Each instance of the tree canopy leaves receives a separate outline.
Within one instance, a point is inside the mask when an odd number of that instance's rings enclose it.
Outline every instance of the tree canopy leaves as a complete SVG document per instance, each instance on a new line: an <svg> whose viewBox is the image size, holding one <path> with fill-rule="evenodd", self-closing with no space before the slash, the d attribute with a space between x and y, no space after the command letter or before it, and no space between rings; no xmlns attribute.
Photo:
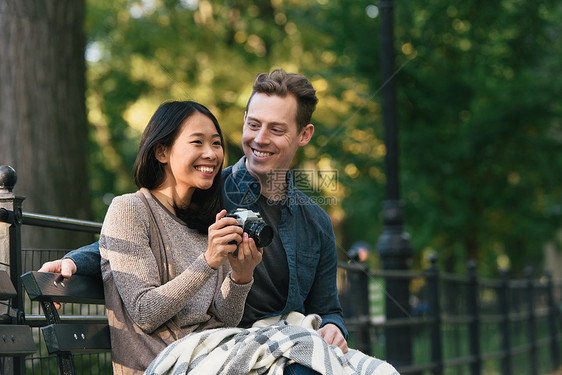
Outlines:
<svg viewBox="0 0 562 375"><path fill-rule="evenodd" d="M374 245L381 233L381 214L385 191L384 148L381 111L380 30L377 4L367 0L352 1L230 0L213 2L206 0L90 0L87 9L88 106L92 146L91 160L94 207L100 220L105 213L108 196L133 190L131 172L140 133L158 104L169 99L191 99L205 104L216 114L226 135L230 165L243 153L239 148L244 110L255 74L279 67L307 75L317 89L320 102L312 120L317 128L312 142L299 153L296 168L320 173L319 181L311 182L310 194L324 197L325 207L333 219L341 250L362 239ZM416 267L427 252L437 252L451 271L473 257L494 273L499 255L508 255L513 271L542 260L542 245L556 236L561 217L562 160L560 122L560 90L562 86L559 63L562 53L558 20L562 12L557 1L504 0L496 2L431 0L423 2L394 1L396 66L397 74L401 190L405 208L405 224L414 245ZM337 185L321 185L329 171L337 172Z"/></svg>

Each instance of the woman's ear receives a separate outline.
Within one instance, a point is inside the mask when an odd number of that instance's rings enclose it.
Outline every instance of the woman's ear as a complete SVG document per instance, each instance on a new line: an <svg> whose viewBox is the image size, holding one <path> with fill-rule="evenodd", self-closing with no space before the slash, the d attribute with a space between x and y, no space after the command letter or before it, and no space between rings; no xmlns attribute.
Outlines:
<svg viewBox="0 0 562 375"><path fill-rule="evenodd" d="M156 146L155 151L155 156L158 161L163 164L169 163L168 162L168 155L167 148L160 144Z"/></svg>

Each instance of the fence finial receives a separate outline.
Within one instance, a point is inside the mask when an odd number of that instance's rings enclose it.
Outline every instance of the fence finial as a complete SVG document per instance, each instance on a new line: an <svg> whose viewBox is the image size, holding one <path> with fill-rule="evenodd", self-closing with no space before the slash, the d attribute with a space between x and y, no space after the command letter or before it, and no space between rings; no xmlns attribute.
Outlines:
<svg viewBox="0 0 562 375"><path fill-rule="evenodd" d="M17 181L17 176L15 170L10 166L6 165L2 165L0 168L0 190L6 190L9 192L11 192Z"/></svg>

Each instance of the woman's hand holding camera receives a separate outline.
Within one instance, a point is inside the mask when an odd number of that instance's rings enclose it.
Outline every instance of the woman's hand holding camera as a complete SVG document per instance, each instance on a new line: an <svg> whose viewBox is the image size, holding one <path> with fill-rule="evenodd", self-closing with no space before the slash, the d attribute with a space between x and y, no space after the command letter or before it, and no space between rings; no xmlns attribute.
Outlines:
<svg viewBox="0 0 562 375"><path fill-rule="evenodd" d="M257 248L254 240L249 237L247 233L243 233L243 237L242 241L238 246L238 253L236 257L231 253L228 257L232 270L231 277L232 281L238 284L246 284L252 281L253 273L256 266L261 262L263 253L263 248Z"/></svg>
<svg viewBox="0 0 562 375"><path fill-rule="evenodd" d="M225 209L216 215L216 222L209 227L208 236L208 248L204 255L205 259L210 267L216 269L222 265L228 259L232 269L231 279L238 284L245 284L251 281L253 276L253 271L262 259L263 249L257 248L253 239L249 238L247 233L243 233L243 229L238 224L237 219L230 217L225 217L227 213ZM232 253L238 249L238 253L236 257Z"/></svg>
<svg viewBox="0 0 562 375"><path fill-rule="evenodd" d="M228 255L234 252L237 248L238 244L242 242L243 229L237 225L236 219L230 217L226 217L226 210L223 210L216 215L216 222L209 227L208 234L208 248L204 255L206 261L211 268L216 269L225 263Z"/></svg>

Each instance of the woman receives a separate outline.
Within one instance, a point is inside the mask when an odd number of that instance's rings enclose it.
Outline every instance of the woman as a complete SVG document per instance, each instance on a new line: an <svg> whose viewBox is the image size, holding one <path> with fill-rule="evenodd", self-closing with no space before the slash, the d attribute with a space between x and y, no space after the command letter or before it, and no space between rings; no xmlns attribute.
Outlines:
<svg viewBox="0 0 562 375"><path fill-rule="evenodd" d="M224 154L222 134L217 120L207 108L195 102L170 102L161 105L150 120L143 134L135 164L135 182L141 191L114 198L109 208L103 224L100 241L101 264L112 343L114 374L142 373L159 352L172 342L192 332L224 326L235 326L241 319L246 296L253 282L253 270L261 260L262 252L237 224L235 218L225 217L220 190L220 178ZM231 254L238 248L237 258Z"/></svg>

